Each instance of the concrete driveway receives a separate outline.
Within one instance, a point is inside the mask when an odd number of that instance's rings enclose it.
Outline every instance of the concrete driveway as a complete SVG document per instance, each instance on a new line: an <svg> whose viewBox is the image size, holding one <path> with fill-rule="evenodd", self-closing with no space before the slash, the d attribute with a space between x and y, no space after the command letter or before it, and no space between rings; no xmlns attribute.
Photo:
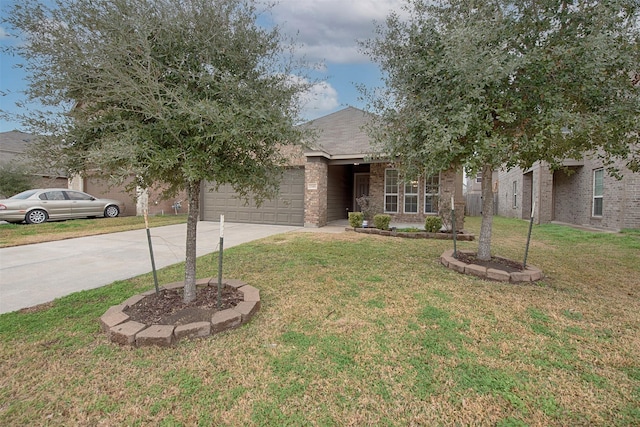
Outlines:
<svg viewBox="0 0 640 427"><path fill-rule="evenodd" d="M51 301L57 298L82 290L91 289L152 271L145 229L0 249L0 313L9 312ZM158 269L173 264L185 261L186 223L150 229L152 238L155 263ZM273 235L303 229L302 227L230 223L225 223L224 247L228 248L247 242ZM219 240L219 222L200 221L198 225L197 255L201 256L218 250Z"/></svg>

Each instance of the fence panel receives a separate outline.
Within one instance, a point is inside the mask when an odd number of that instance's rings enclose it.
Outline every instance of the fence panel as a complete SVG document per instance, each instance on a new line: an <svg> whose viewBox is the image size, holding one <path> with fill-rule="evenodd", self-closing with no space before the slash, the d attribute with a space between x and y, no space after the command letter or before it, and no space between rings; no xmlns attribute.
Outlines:
<svg viewBox="0 0 640 427"><path fill-rule="evenodd" d="M482 216L482 199L481 194L475 193L471 194L465 194L465 216ZM498 211L498 203L499 199L497 194L494 193L494 215L497 215Z"/></svg>

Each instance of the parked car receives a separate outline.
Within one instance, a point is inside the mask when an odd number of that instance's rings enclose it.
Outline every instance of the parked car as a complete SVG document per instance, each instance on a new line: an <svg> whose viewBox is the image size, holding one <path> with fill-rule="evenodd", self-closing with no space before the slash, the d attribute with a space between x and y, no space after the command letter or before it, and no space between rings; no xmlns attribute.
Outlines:
<svg viewBox="0 0 640 427"><path fill-rule="evenodd" d="M67 189L52 188L48 189L34 189L25 191L6 199L0 200L0 221L4 221L16 223L25 222L31 224L37 224L52 220L93 217L117 217L125 208L123 202L110 199L99 199L83 192Z"/></svg>

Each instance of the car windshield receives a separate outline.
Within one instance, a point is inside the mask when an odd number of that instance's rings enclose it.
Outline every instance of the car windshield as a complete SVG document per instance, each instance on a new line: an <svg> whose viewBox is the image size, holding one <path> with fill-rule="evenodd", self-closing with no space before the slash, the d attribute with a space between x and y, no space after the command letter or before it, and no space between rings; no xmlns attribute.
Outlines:
<svg viewBox="0 0 640 427"><path fill-rule="evenodd" d="M26 190L28 191L24 191L9 198L12 199L26 199L28 198L37 192L37 190Z"/></svg>

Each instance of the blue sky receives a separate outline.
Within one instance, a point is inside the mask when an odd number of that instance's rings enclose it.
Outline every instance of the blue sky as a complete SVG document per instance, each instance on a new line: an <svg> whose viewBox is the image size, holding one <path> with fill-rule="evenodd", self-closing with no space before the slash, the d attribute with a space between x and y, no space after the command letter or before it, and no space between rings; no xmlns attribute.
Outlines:
<svg viewBox="0 0 640 427"><path fill-rule="evenodd" d="M273 19L288 34L295 36L301 47L298 53L310 61L325 64L314 75L325 82L316 86L310 95L304 109L304 118L309 119L320 117L348 106L365 108L366 102L362 100L356 84L372 87L381 85L379 69L359 51L357 41L373 37L374 21L382 22L391 10L399 11L401 0L280 0L278 5L273 9ZM0 109L11 112L19 111L14 103L25 100L22 92L26 86L24 71L14 66L21 60L0 52ZM0 132L15 130L24 130L19 122L0 117ZM9 29L0 25L0 47L4 47L11 43L16 43L16 39L10 36ZM7 0L0 0L2 14L6 13Z"/></svg>

